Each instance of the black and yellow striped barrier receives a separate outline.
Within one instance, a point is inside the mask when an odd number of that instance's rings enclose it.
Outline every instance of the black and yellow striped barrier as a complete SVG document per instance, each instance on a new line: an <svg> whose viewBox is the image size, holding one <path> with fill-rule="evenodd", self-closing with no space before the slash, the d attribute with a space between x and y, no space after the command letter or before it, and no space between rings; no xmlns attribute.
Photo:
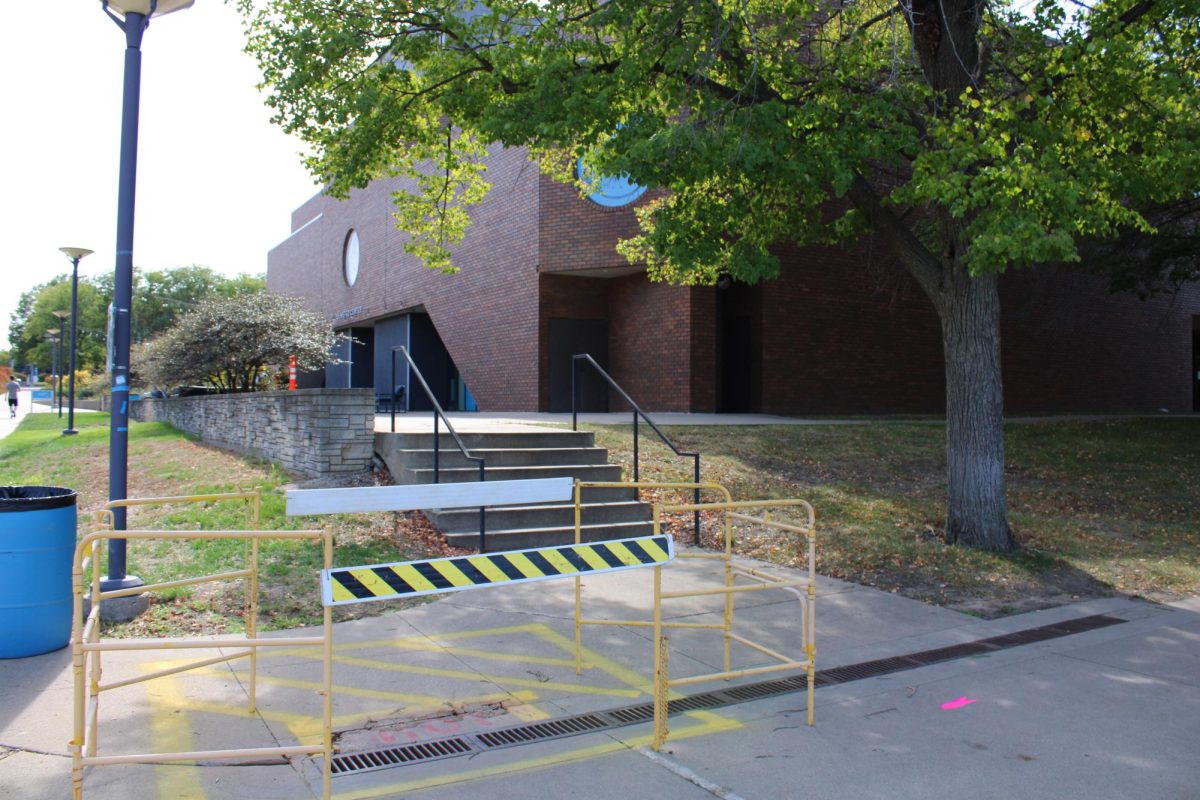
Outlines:
<svg viewBox="0 0 1200 800"><path fill-rule="evenodd" d="M323 605L330 606L452 592L479 588L656 566L674 559L674 545L671 536L660 535L605 541L407 562L326 569L321 572Z"/></svg>

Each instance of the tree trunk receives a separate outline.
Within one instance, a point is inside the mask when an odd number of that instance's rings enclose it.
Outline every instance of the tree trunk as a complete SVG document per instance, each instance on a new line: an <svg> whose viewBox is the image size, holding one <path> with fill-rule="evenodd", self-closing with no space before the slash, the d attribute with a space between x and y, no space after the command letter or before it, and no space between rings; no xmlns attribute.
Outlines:
<svg viewBox="0 0 1200 800"><path fill-rule="evenodd" d="M1003 403L1000 354L999 301L996 275L971 278L961 266L948 266L936 301L942 326L945 362L948 489L949 497L945 531L945 542L994 551L1011 551L1015 545L1007 519L1004 470Z"/></svg>

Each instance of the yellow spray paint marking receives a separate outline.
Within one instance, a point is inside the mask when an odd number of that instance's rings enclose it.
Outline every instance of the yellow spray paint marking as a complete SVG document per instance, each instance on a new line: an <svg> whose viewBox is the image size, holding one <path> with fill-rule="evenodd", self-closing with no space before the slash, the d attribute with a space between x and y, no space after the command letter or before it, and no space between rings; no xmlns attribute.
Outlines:
<svg viewBox="0 0 1200 800"><path fill-rule="evenodd" d="M168 676L144 684L152 707L157 706L166 710L151 715L150 728L152 738L162 751L179 752L190 752L193 748L191 727L184 714L172 712L186 703L186 699L178 684L176 676ZM154 769L159 796L165 798L203 798L204 794L197 767L186 765L158 766ZM142 665L142 671L148 673L160 668L157 664Z"/></svg>
<svg viewBox="0 0 1200 800"><path fill-rule="evenodd" d="M652 680L599 654L585 650L585 658L599 670L629 688L610 688L491 675L465 671L425 668L349 655L355 651L390 648L405 652L450 653L511 663L573 667L573 659L533 656L457 646L449 643L500 635L529 634L564 653L573 653L574 642L541 622L520 625L436 634L435 640L424 634L334 645L337 661L365 668L464 679L476 684L480 679L529 688L456 699L456 703L498 702L515 697L525 704L508 707L506 711L526 723L553 717L532 703L540 697L537 690L636 698L648 692ZM255 719L282 724L301 745L320 741L321 716L262 708L253 715L243 707L188 699L179 688L180 675L146 685L170 690L150 698L159 711L154 714L156 738L182 750L192 747L187 713L211 713L247 720ZM335 795L340 800L357 800L508 773L544 768L600 756L651 742L651 735L629 740L573 749L551 756L527 759L500 766L464 771L447 771L443 776ZM157 768L161 797L205 798L197 768L174 765ZM405 703L415 703L431 709L439 707L445 700L417 693L392 692L347 686L334 686L334 694ZM719 733L740 728L741 724L711 712L692 712L686 716L697 723L671 732L675 739ZM392 708L377 708L338 715L333 722L338 727L355 727L386 713ZM320 688L319 683L259 673L258 682L314 693ZM320 650L305 647L266 651L260 657L260 662L286 654L295 657L320 659ZM233 677L243 681L246 674L215 668L203 668L187 674L207 679ZM176 661L147 665L147 670L176 666Z"/></svg>
<svg viewBox="0 0 1200 800"><path fill-rule="evenodd" d="M550 714L533 705L518 705L504 709L523 722L531 722L549 719L552 718Z"/></svg>
<svg viewBox="0 0 1200 800"><path fill-rule="evenodd" d="M491 635L503 635L515 633L534 633L546 627L544 623L525 623L517 625L428 634L422 632L404 636L373 640L346 642L332 645L333 652L376 648L401 647L413 649L426 649L435 652L443 648L440 642L479 638ZM287 656L320 656L320 648L301 647L299 648L279 648L260 655L260 659ZM569 652L573 653L573 643Z"/></svg>
<svg viewBox="0 0 1200 800"><path fill-rule="evenodd" d="M590 664L629 686L638 689L640 693L650 694L653 686L653 677L642 675L585 647L582 651L585 664ZM545 641L570 652L574 651L575 643L543 624L530 625L530 631ZM573 660L570 667L574 667Z"/></svg>
<svg viewBox="0 0 1200 800"><path fill-rule="evenodd" d="M335 695L345 695L413 704L416 710L433 710L444 706L447 701L444 697L430 695L369 689L335 684L333 688ZM536 692L524 691L483 694L467 697L455 697L454 703L460 705L498 703L510 702L515 699L523 703L535 700L537 696ZM320 692L322 685L318 682L261 675L257 677L259 683ZM237 672L233 674L240 680L249 681L249 672ZM197 674L217 674L206 670L195 670Z"/></svg>
<svg viewBox="0 0 1200 800"><path fill-rule="evenodd" d="M501 685L511 685L560 691L570 693L601 695L630 698L638 697L642 692L635 690L630 690L563 683L465 671L416 666L373 659L337 655L332 659L338 663L388 671L456 678L476 682L484 680Z"/></svg>

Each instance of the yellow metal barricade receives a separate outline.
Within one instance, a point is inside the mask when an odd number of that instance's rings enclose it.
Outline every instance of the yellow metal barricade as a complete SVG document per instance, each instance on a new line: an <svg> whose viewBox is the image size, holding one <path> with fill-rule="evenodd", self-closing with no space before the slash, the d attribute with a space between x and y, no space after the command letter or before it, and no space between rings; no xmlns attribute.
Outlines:
<svg viewBox="0 0 1200 800"><path fill-rule="evenodd" d="M663 513L722 511L724 540L722 550L714 552L677 552L676 557L722 561L724 584L714 588L664 593L662 586L662 566L653 567L653 614L651 620L595 620L582 618L581 581L576 579L575 609L576 673L582 673L582 625L610 625L654 628L654 749L659 749L666 740L669 691L674 687L716 680L737 678L790 669L804 669L808 682L808 724L812 726L815 682L815 609L816 587L815 558L815 512L808 502L798 499L759 501L733 501L725 487L715 484L671 483L611 483L577 482L575 496L575 531L577 543L581 536L581 489L589 487L658 488L715 491L724 497L724 502L656 505L653 512L653 535L661 535ZM772 589L786 590L795 594L801 605L801 635L803 656L790 657L733 632L735 594ZM733 525L735 521L800 535L806 538L806 574L797 578L786 578L735 563L733 556ZM724 664L721 672L670 680L667 659L667 638L663 632L669 628L721 630L723 638ZM724 613L721 623L665 622L662 617L662 600L702 596L724 596ZM732 670L731 646L735 642L765 655L779 663L750 669ZM801 512L804 520L798 524L772 518L772 511ZM760 509L762 517L746 513ZM737 584L738 578L751 583Z"/></svg>
<svg viewBox="0 0 1200 800"><path fill-rule="evenodd" d="M258 526L259 497L257 492L121 500L112 502L96 514L96 529L83 537L76 547L72 570L74 601L72 636L74 684L74 724L71 744L73 797L82 800L85 767L102 765L227 759L232 762L274 756L323 755L322 797L329 800L332 748L332 681L331 608L324 607L322 636L259 639L257 628L257 584L259 545L263 540L302 539L322 542L324 568L333 566L332 534L324 530L273 531L243 530L113 530L113 508L124 507L241 500L246 504L248 526ZM322 732L321 744L243 749L97 756L100 693L163 677L242 658L250 659L249 709L255 710L257 653L259 647L306 647L323 647ZM101 641L100 616L103 601L130 595L240 578L246 581L246 638L239 641L203 639L133 639ZM246 541L246 567L240 570L111 591L101 591L99 549L102 542L113 539L178 541L196 539ZM101 653L109 651L229 648L232 644L240 648L235 652L107 684L102 682ZM83 611L85 595L90 601L90 610L85 619ZM90 582L84 579L90 568Z"/></svg>
<svg viewBox="0 0 1200 800"><path fill-rule="evenodd" d="M732 499L727 489L719 484L652 482L576 482L574 496L574 514L575 544L581 543L582 529L582 489L587 488L607 488L662 489L716 492L728 502ZM653 622L645 620L619 620L585 619L582 615L582 578L575 578L575 659L576 675L582 674L582 627L586 625L651 627ZM720 557L708 554L677 552L676 558L691 558ZM667 623L671 627L704 627L721 628L721 625L696 625L680 623ZM725 655L728 663L728 645Z"/></svg>
<svg viewBox="0 0 1200 800"><path fill-rule="evenodd" d="M660 567L654 570L654 609L653 614L655 673L654 711L654 750L660 749L667 737L668 692L674 687L716 680L725 680L791 669L803 669L807 676L807 724L814 725L816 576L815 569L815 515L812 506L803 499L729 502L725 503L667 505L654 507L654 534L660 533L662 513L688 512L717 510L724 511L725 553L686 555L723 559L725 563L725 585L717 588L686 591L663 592ZM666 627L713 627L696 624L662 622L662 600L713 595L723 595L725 599L724 634L724 671L675 679L669 679L667 659L667 638L663 632ZM733 599L735 594L783 588L795 594L801 603L801 631L803 656L788 656L733 632ZM786 578L734 563L732 557L732 524L735 520L806 536L806 575L798 578ZM737 670L730 669L730 642L736 642L779 662L768 666ZM799 525L770 518L772 509L802 510L806 521ZM757 517L744 512L753 509L764 509L763 516ZM751 584L735 584L738 578L749 580Z"/></svg>

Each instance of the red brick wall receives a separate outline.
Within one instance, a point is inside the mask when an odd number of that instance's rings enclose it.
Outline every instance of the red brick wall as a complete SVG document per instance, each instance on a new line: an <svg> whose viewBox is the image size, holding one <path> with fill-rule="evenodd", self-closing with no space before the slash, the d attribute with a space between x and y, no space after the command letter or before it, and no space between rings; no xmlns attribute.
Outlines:
<svg viewBox="0 0 1200 800"><path fill-rule="evenodd" d="M692 403L693 352L692 341L693 292L706 291L649 282L642 273L612 280L609 285L608 303L609 315L609 371L613 378L644 410L687 411ZM619 410L622 404L613 403L612 410Z"/></svg>
<svg viewBox="0 0 1200 800"><path fill-rule="evenodd" d="M874 263L866 252L853 253L829 248L787 249L780 254L784 266L780 278L764 284L761 293L762 319L761 410L770 413L928 412L940 409L944 401L942 354L939 326L931 305L908 275L883 263Z"/></svg>
<svg viewBox="0 0 1200 800"><path fill-rule="evenodd" d="M271 290L306 297L310 306L326 313L332 319L341 312L355 311L334 321L337 328L424 307L482 410L534 408L538 405L537 173L521 151L499 150L491 160L487 177L494 187L488 201L473 211L474 224L454 253L462 272L449 276L427 270L401 248L406 237L396 229L392 215L392 192L403 184L397 180L378 181L342 202L321 196L305 204L306 212L321 213L321 218L276 247L269 255L268 285ZM349 228L358 230L361 250L360 274L354 288L346 286L342 276L342 247Z"/></svg>
<svg viewBox="0 0 1200 800"><path fill-rule="evenodd" d="M293 233L301 227L312 220L322 212L326 199L322 194L318 193L309 199L293 211L291 218L291 225L290 229Z"/></svg>
<svg viewBox="0 0 1200 800"><path fill-rule="evenodd" d="M869 253L810 248L783 252L784 270L780 278L763 285L762 411L770 413L940 413L944 408L944 372L939 322L928 299L901 269L872 261ZM1007 413L1191 410L1191 316L1200 312L1200 286L1192 286L1177 296L1141 301L1131 294L1111 295L1104 280L1070 270L1043 270L1010 273L1001 278L1002 317L1001 348Z"/></svg>
<svg viewBox="0 0 1200 800"><path fill-rule="evenodd" d="M1191 285L1177 296L1162 296L1144 302L1129 294L1110 295L1102 279L1066 270L1010 273L1002 279L1002 355L1005 378L1006 409L1011 413L1050 411L1100 412L1104 411L1185 412L1192 409L1192 316L1200 313L1200 285Z"/></svg>
<svg viewBox="0 0 1200 800"><path fill-rule="evenodd" d="M380 180L341 203L319 195L295 210L293 226L309 224L269 253L269 288L307 297L311 306L327 313L340 328L423 307L431 318L483 411L548 407L547 323L550 318L608 318L610 373L645 409L711 411L719 401L717 362L720 305L717 290L651 284L612 249L618 240L637 232L632 209L605 209L540 175L521 150L496 150L487 175L494 187L456 255L463 272L449 277L425 270L401 249L404 238L391 219L391 193L400 182ZM823 248L782 249L783 275L756 290L738 289L751 305L760 357L750 359L754 406L768 413L939 413L945 401L939 325L930 303L908 275L865 246L854 252ZM1200 314L1200 286L1179 295L1143 303L1130 296L1110 296L1101 282L1083 275L1042 271L1006 275L1002 280L1002 348L1008 412L1189 410L1191 406L1191 315ZM351 289L342 281L342 245L351 226L359 231L362 255L359 282ZM602 277L566 276L581 269Z"/></svg>
<svg viewBox="0 0 1200 800"><path fill-rule="evenodd" d="M580 196L575 186L558 183L543 175L539 175L541 203L539 241L539 261L541 271L546 272L580 269L613 268L627 268L630 264L614 250L617 243L636 234L639 229L632 209L647 202L652 193L646 194L632 205L620 208L605 208Z"/></svg>

